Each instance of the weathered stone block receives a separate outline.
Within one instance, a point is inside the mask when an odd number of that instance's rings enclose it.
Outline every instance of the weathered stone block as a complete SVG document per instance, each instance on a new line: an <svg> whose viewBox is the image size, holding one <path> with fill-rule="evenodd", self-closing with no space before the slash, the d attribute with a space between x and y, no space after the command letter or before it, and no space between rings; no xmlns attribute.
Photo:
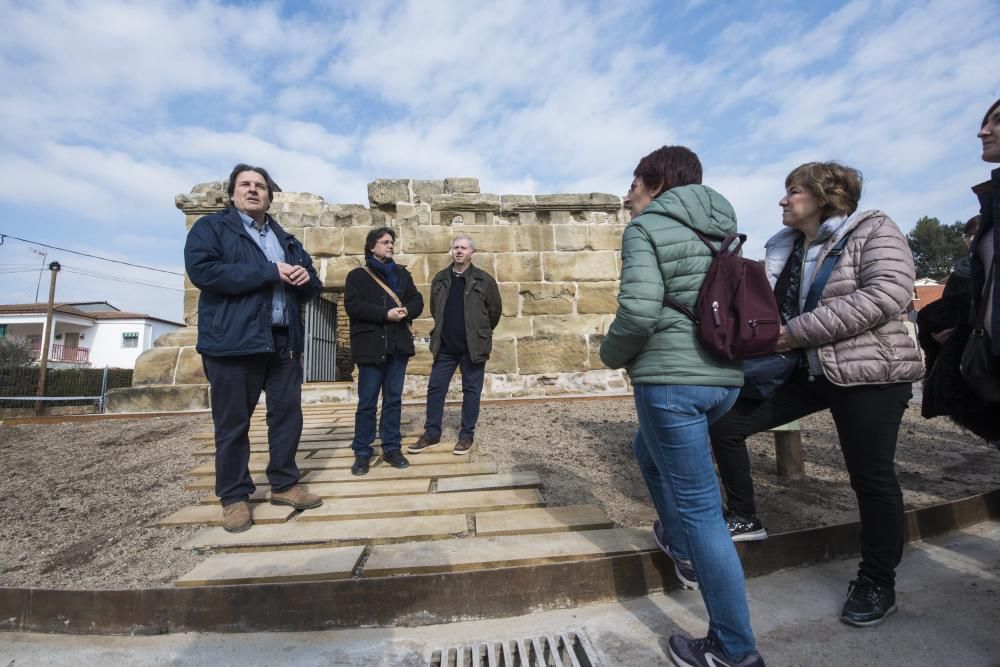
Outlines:
<svg viewBox="0 0 1000 667"><path fill-rule="evenodd" d="M486 373L517 373L516 343L513 339L499 340L494 338L492 351L486 366Z"/></svg>
<svg viewBox="0 0 1000 667"><path fill-rule="evenodd" d="M154 347L177 347L192 346L196 345L198 332L197 327L188 326L177 331L159 336L154 342Z"/></svg>
<svg viewBox="0 0 1000 667"><path fill-rule="evenodd" d="M303 244L306 250L314 257L337 256L343 254L344 246L344 229L337 227L312 227L305 229Z"/></svg>
<svg viewBox="0 0 1000 667"><path fill-rule="evenodd" d="M422 255L410 255L403 253L396 253L394 256L395 263L407 269L411 274L415 284L420 284L429 282L426 265L426 256Z"/></svg>
<svg viewBox="0 0 1000 667"><path fill-rule="evenodd" d="M434 326L434 322L430 315L429 308L429 304L425 304L425 311L419 319L413 321L414 335L416 339L429 339Z"/></svg>
<svg viewBox="0 0 1000 667"><path fill-rule="evenodd" d="M444 194L444 185L443 181L437 180L412 180L412 186L415 203L430 203L434 195Z"/></svg>
<svg viewBox="0 0 1000 667"><path fill-rule="evenodd" d="M355 204L349 204L331 207L320 216L318 225L325 226L350 227L360 226L361 227L372 227L372 212L366 207Z"/></svg>
<svg viewBox="0 0 1000 667"><path fill-rule="evenodd" d="M605 335L601 335L592 335L588 336L589 364L589 368L594 369L603 369L607 368L602 362L600 358L600 347Z"/></svg>
<svg viewBox="0 0 1000 667"><path fill-rule="evenodd" d="M533 335L545 337L572 334L584 336L604 334L604 317L600 315L551 315L547 316L532 316L532 327Z"/></svg>
<svg viewBox="0 0 1000 667"><path fill-rule="evenodd" d="M431 282L438 272L446 268L451 265L452 261L450 254L444 253L437 253L424 255L427 268L427 282ZM473 260L476 265L481 265L481 258L476 255ZM485 269L484 265L479 267Z"/></svg>
<svg viewBox="0 0 1000 667"><path fill-rule="evenodd" d="M587 226L583 225L553 225L555 250L568 251L573 251L582 250L587 246L588 233Z"/></svg>
<svg viewBox="0 0 1000 667"><path fill-rule="evenodd" d="M510 253L497 255L496 259L497 275L497 280L503 282L540 282L542 278L541 258L540 253Z"/></svg>
<svg viewBox="0 0 1000 667"><path fill-rule="evenodd" d="M135 363L133 378L133 386L168 384L173 384L176 367L180 348L174 347L154 347L140 354Z"/></svg>
<svg viewBox="0 0 1000 667"><path fill-rule="evenodd" d="M522 374L553 373L586 370L588 358L587 342L585 336L562 335L560 336L526 338L517 340L517 351L518 371Z"/></svg>
<svg viewBox="0 0 1000 667"><path fill-rule="evenodd" d="M581 251L579 252L547 252L543 254L544 280L553 282L564 281L599 281L618 280L618 266L616 253L609 251Z"/></svg>
<svg viewBox="0 0 1000 667"><path fill-rule="evenodd" d="M184 289L183 305L184 321L188 326L197 326L198 304L200 294L200 290L196 288Z"/></svg>
<svg viewBox="0 0 1000 667"><path fill-rule="evenodd" d="M452 230L455 236L467 234L473 241L477 257L482 253L508 253L514 251L514 231L511 227L490 225L481 226L477 225Z"/></svg>
<svg viewBox="0 0 1000 667"><path fill-rule="evenodd" d="M498 195L481 193L473 194L464 193L435 195L431 200L431 207L433 211L477 211L500 212L500 199ZM466 225L472 222L467 220Z"/></svg>
<svg viewBox="0 0 1000 667"><path fill-rule="evenodd" d="M364 261L363 257L357 256L344 256L342 257L332 257L324 259L323 272L320 277L325 288L343 288L347 275L350 271L363 265Z"/></svg>
<svg viewBox="0 0 1000 667"><path fill-rule="evenodd" d="M397 202L410 202L409 181L404 179L378 179L368 184L368 194L369 202L372 207L394 209Z"/></svg>
<svg viewBox="0 0 1000 667"><path fill-rule="evenodd" d="M620 225L591 225L589 228L589 248L593 250L604 250L619 251L621 248L621 240L624 226Z"/></svg>
<svg viewBox="0 0 1000 667"><path fill-rule="evenodd" d="M447 253L450 249L453 233L452 229L428 226L424 226L416 229L405 228L397 240L397 250L410 254L423 253Z"/></svg>
<svg viewBox="0 0 1000 667"><path fill-rule="evenodd" d="M343 239L343 244L342 253L345 255L364 255L364 248L367 235L371 231L371 227L350 227L342 229Z"/></svg>
<svg viewBox="0 0 1000 667"><path fill-rule="evenodd" d="M599 314L616 313L618 305L617 299L619 287L619 282L609 282L579 283L578 289L577 312L581 314Z"/></svg>
<svg viewBox="0 0 1000 667"><path fill-rule="evenodd" d="M571 314L573 310L573 303L575 296L575 285L571 283L521 283L519 292L521 296L521 315Z"/></svg>
<svg viewBox="0 0 1000 667"><path fill-rule="evenodd" d="M549 225L525 225L514 228L515 242L515 249L519 252L535 252L550 251L555 248L553 227Z"/></svg>
<svg viewBox="0 0 1000 667"><path fill-rule="evenodd" d="M537 212L533 211L523 211L518 213L517 222L520 225L533 225L538 224Z"/></svg>
<svg viewBox="0 0 1000 667"><path fill-rule="evenodd" d="M498 338L507 339L528 337L532 335L532 322L530 317L523 317L503 316L494 332L494 339Z"/></svg>
<svg viewBox="0 0 1000 667"><path fill-rule="evenodd" d="M432 318L432 315L430 307L430 284L415 284L415 288L420 292L423 300L424 307L419 319L422 320L426 318Z"/></svg>
<svg viewBox="0 0 1000 667"><path fill-rule="evenodd" d="M502 315L505 317L516 317L519 313L520 304L519 287L518 283L511 283L499 282L498 286L501 295L502 303Z"/></svg>
<svg viewBox="0 0 1000 667"><path fill-rule="evenodd" d="M406 371L408 375L415 375L428 376L432 367L433 359L429 349L429 345L420 341L415 341L414 344L416 354L409 359Z"/></svg>
<svg viewBox="0 0 1000 667"><path fill-rule="evenodd" d="M197 385L164 385L115 389L109 390L106 400L106 410L110 413L156 412L176 412L209 409L209 388L207 384Z"/></svg>
<svg viewBox="0 0 1000 667"><path fill-rule="evenodd" d="M553 210L559 209L564 210L588 210L592 209L607 210L617 209L621 207L621 198L614 195L599 193L580 193L576 194L550 194L534 195L538 207Z"/></svg>
<svg viewBox="0 0 1000 667"><path fill-rule="evenodd" d="M480 193L480 188L478 178L464 177L450 177L444 179L443 185L445 193Z"/></svg>
<svg viewBox="0 0 1000 667"><path fill-rule="evenodd" d="M533 210L535 207L534 195L501 195L500 199L501 209L502 212L512 212Z"/></svg>
<svg viewBox="0 0 1000 667"><path fill-rule="evenodd" d="M181 347L174 379L174 384L204 384L209 382L204 372L201 356L194 347Z"/></svg>

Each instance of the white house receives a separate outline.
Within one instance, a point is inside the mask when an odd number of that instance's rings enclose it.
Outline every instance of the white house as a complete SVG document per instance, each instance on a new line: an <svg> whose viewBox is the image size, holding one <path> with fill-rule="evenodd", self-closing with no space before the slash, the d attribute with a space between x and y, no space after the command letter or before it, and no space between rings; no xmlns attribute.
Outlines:
<svg viewBox="0 0 1000 667"><path fill-rule="evenodd" d="M134 368L136 358L144 351L150 348L159 336L179 330L184 324L133 312L123 312L107 302L57 303L54 308L48 363L50 367L101 367ZM35 348L36 360L40 358L46 318L47 303L0 305L0 336L17 336L26 338Z"/></svg>

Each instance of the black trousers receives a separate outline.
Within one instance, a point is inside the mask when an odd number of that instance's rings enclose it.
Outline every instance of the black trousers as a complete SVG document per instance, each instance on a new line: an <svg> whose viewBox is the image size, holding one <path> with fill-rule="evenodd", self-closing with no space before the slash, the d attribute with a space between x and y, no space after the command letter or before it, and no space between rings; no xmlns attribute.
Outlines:
<svg viewBox="0 0 1000 667"><path fill-rule="evenodd" d="M246 499L256 490L248 468L250 454L249 427L262 390L266 393L269 460L266 472L272 491L283 492L299 481L300 473L295 461L303 424L301 404L301 387L303 376L301 358L290 353L287 328L272 330L275 350L270 353L225 357L203 356L203 367L210 383L210 394L215 436L216 493L224 506Z"/></svg>
<svg viewBox="0 0 1000 667"><path fill-rule="evenodd" d="M857 497L860 512L862 559L858 570L880 585L893 586L896 567L901 559L903 539L903 501L895 471L894 458L900 422L912 394L910 383L878 384L840 387L821 377L810 377L805 369L797 372L771 398L761 401L740 398L726 415L709 427L710 436L729 510L745 517L756 515L749 457L746 445L746 437L828 408L834 420L851 485Z"/></svg>

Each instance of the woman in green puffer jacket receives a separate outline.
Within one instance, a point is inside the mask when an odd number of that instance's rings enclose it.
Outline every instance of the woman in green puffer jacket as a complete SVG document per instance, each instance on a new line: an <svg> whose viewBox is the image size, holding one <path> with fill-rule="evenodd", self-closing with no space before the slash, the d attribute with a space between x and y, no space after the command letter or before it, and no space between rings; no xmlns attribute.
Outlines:
<svg viewBox="0 0 1000 667"><path fill-rule="evenodd" d="M702 184L702 167L696 155L685 147L665 146L641 159L625 202L633 217L623 234L619 308L600 349L601 360L610 368L626 368L632 381L639 426L632 445L659 517L653 526L654 537L665 554L672 559L678 577L687 587L699 588L709 612L708 636L700 640L673 634L668 642L672 659L679 665L716 665L763 666L750 625L743 571L724 519L708 439L708 426L730 409L744 380L740 364L715 361L697 340L694 323L678 310L662 305L665 293L692 308L713 257L694 230L718 240L737 231L733 208L723 196Z"/></svg>

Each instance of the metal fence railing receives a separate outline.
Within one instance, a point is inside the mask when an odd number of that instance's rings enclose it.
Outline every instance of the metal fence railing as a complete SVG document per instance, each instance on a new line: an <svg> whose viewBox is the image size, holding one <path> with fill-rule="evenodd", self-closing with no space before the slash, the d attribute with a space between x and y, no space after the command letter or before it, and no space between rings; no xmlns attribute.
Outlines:
<svg viewBox="0 0 1000 667"><path fill-rule="evenodd" d="M101 413L104 409L104 400L108 390L132 385L133 369L104 368L62 369L47 369L45 381L45 396L37 397L37 391L40 369L36 367L0 367L0 408L31 407L41 400L46 405L80 406L96 404Z"/></svg>

